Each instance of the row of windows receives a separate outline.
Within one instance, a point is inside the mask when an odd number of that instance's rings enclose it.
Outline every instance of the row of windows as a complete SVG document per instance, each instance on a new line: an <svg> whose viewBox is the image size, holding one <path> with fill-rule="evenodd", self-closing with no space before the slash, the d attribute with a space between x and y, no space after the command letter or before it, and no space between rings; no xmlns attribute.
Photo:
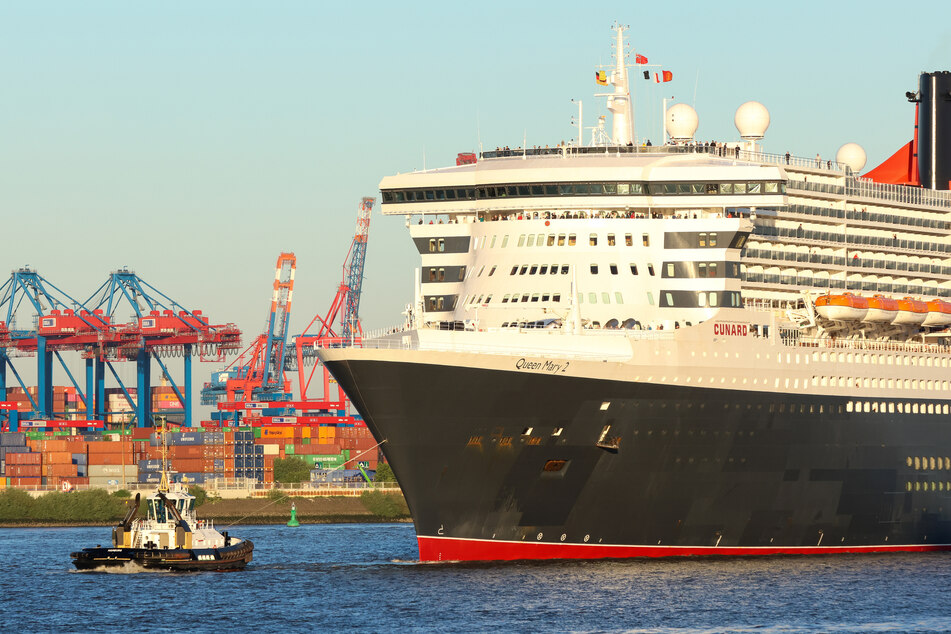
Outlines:
<svg viewBox="0 0 951 634"><path fill-rule="evenodd" d="M901 248L901 249L947 253L951 252L951 244L925 241L898 239L897 236L893 237L845 234L841 233L772 226L757 224L754 230L755 236L797 238L811 240L874 247L880 247L888 249Z"/></svg>
<svg viewBox="0 0 951 634"><path fill-rule="evenodd" d="M426 202L445 202L450 201L513 198L581 196L674 195L754 195L787 193L785 183L776 181L757 182L673 183L620 182L602 182L526 183L459 188L394 189L381 191L383 203Z"/></svg>
<svg viewBox="0 0 951 634"><path fill-rule="evenodd" d="M531 265L516 265L511 268L510 275L546 275L555 275L559 273L562 275L568 275L571 266L562 264L540 265L533 264ZM490 270L490 277L492 272Z"/></svg>
<svg viewBox="0 0 951 634"><path fill-rule="evenodd" d="M466 266L455 266L453 267L428 267L428 269L423 269L423 281L433 282L458 281L463 281L465 276Z"/></svg>
<svg viewBox="0 0 951 634"><path fill-rule="evenodd" d="M439 296L424 296L424 307L427 313L428 312L450 311L455 309L456 303L458 296L454 295L443 295Z"/></svg>
<svg viewBox="0 0 951 634"><path fill-rule="evenodd" d="M736 291L661 291L660 296L661 300L660 307L700 308L725 306L730 307L742 307L742 301L740 292Z"/></svg>
<svg viewBox="0 0 951 634"><path fill-rule="evenodd" d="M810 275L777 274L746 271L740 276L744 282L799 286L836 289L904 295L930 295L936 297L951 297L951 288L939 287L935 284L927 286L911 284L884 282L847 280L834 278L814 277Z"/></svg>
<svg viewBox="0 0 951 634"><path fill-rule="evenodd" d="M545 234L537 234L537 242L535 234L523 234L519 236L516 247L550 246L565 246L567 237L567 246L575 246L577 242L576 234L572 234L547 234L547 240ZM606 240L606 246L618 246L618 241L615 233L607 233ZM598 233L589 233L588 246L597 246L599 239ZM629 247L634 245L634 239L633 234L627 232L624 236L624 245ZM641 246L650 247L650 235L644 232L641 236ZM507 236L503 236L502 248L507 245ZM490 249L495 247L495 235L490 244ZM715 247L715 233L713 238Z"/></svg>
<svg viewBox="0 0 951 634"><path fill-rule="evenodd" d="M824 265L845 266L903 271L914 273L920 273L946 275L951 275L951 267L927 262L914 262L866 258L847 258L843 256L792 251L781 249L763 249L747 248L741 253L742 257L750 259L762 259Z"/></svg>
<svg viewBox="0 0 951 634"><path fill-rule="evenodd" d="M951 228L951 223L944 220L906 216L884 213L867 212L862 210L847 210L798 204L791 204L786 207L786 212L850 220L855 220L884 223L895 225L905 225L913 227L918 227L947 230Z"/></svg>
<svg viewBox="0 0 951 634"><path fill-rule="evenodd" d="M900 378L881 378L838 376L812 376L812 386L855 388L863 387L870 389L902 389L920 391L939 391L948 389L948 382L935 380Z"/></svg>
<svg viewBox="0 0 951 634"><path fill-rule="evenodd" d="M926 457L910 456L906 458L906 466L912 467L916 470L951 470L951 458L947 457Z"/></svg>
<svg viewBox="0 0 951 634"><path fill-rule="evenodd" d="M916 403L887 401L889 402L850 401L846 403L846 411L860 413L888 413L915 414L937 414L948 415L950 406L946 403Z"/></svg>
<svg viewBox="0 0 951 634"><path fill-rule="evenodd" d="M913 483L909 481L910 482L906 482L906 491L911 492L912 490L926 492L930 490L931 492L940 491L951 491L951 482L921 482L917 481Z"/></svg>
<svg viewBox="0 0 951 634"><path fill-rule="evenodd" d="M926 355L922 356L866 353L814 351L811 356L813 361L849 363L863 363L875 365L897 365L931 367L949 367L949 358L945 356ZM787 353L786 358L787 363L792 363L793 356ZM800 363L800 355L795 354L795 363ZM804 359L808 364L810 356L804 355ZM781 352L776 358L782 359Z"/></svg>

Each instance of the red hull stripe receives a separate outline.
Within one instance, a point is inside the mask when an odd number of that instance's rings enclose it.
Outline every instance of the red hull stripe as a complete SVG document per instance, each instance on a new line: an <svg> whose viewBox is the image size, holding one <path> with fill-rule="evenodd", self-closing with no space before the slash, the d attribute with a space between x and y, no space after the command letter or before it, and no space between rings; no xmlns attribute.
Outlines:
<svg viewBox="0 0 951 634"><path fill-rule="evenodd" d="M780 555L807 555L853 553L919 552L951 550L951 544L930 545L919 544L855 546L751 547L735 547L574 544L467 539L460 539L443 537L418 536L420 561L483 561L549 559L588 559L654 557L723 556Z"/></svg>

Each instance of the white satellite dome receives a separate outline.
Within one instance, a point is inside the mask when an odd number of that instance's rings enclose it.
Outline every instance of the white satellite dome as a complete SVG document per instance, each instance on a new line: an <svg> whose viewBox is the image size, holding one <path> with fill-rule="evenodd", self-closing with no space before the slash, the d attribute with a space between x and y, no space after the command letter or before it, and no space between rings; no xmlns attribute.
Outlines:
<svg viewBox="0 0 951 634"><path fill-rule="evenodd" d="M699 124L699 120L698 115L694 108L686 104L676 104L667 110L666 116L665 127L668 134L673 141L688 141L693 139Z"/></svg>
<svg viewBox="0 0 951 634"><path fill-rule="evenodd" d="M768 110L761 103L754 101L750 101L741 105L736 111L734 121L736 127L741 137L745 140L755 140L762 139L770 123L770 118Z"/></svg>
<svg viewBox="0 0 951 634"><path fill-rule="evenodd" d="M847 165L853 172L858 173L863 169L867 161L867 156L863 147L856 143L850 142L840 147L836 154L836 162L841 165Z"/></svg>

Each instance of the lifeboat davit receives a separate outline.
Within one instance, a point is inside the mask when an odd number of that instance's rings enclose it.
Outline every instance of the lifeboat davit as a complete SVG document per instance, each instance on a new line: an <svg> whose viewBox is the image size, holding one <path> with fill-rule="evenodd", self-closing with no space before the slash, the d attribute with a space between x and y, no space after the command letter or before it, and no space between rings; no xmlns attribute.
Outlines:
<svg viewBox="0 0 951 634"><path fill-rule="evenodd" d="M928 313L921 325L931 327L951 325L951 303L939 299L935 299L927 303Z"/></svg>
<svg viewBox="0 0 951 634"><path fill-rule="evenodd" d="M898 314L892 323L899 325L921 325L928 316L929 310L926 302L908 297L898 300L899 309Z"/></svg>
<svg viewBox="0 0 951 634"><path fill-rule="evenodd" d="M866 322L885 323L892 323L898 315L899 309L898 301L881 295L875 295L872 297L868 298L868 312L862 320Z"/></svg>
<svg viewBox="0 0 951 634"><path fill-rule="evenodd" d="M830 294L818 297L815 303L817 313L823 318L836 321L855 321L862 320L868 312L869 306L868 300L864 297L850 293L834 295Z"/></svg>

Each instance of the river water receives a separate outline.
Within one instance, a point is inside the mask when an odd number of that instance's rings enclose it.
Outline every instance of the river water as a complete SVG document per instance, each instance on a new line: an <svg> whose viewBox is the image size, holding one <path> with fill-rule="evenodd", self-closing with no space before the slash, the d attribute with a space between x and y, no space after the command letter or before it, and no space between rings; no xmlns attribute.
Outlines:
<svg viewBox="0 0 951 634"><path fill-rule="evenodd" d="M0 628L7 632L176 631L379 631L394 630L471 632L504 631L809 632L951 631L951 553L759 558L559 562L464 565L418 563L414 532L410 524L347 524L341 525L237 526L229 532L255 541L255 559L245 571L223 573L73 572L69 552L108 541L111 528L0 529Z"/></svg>

